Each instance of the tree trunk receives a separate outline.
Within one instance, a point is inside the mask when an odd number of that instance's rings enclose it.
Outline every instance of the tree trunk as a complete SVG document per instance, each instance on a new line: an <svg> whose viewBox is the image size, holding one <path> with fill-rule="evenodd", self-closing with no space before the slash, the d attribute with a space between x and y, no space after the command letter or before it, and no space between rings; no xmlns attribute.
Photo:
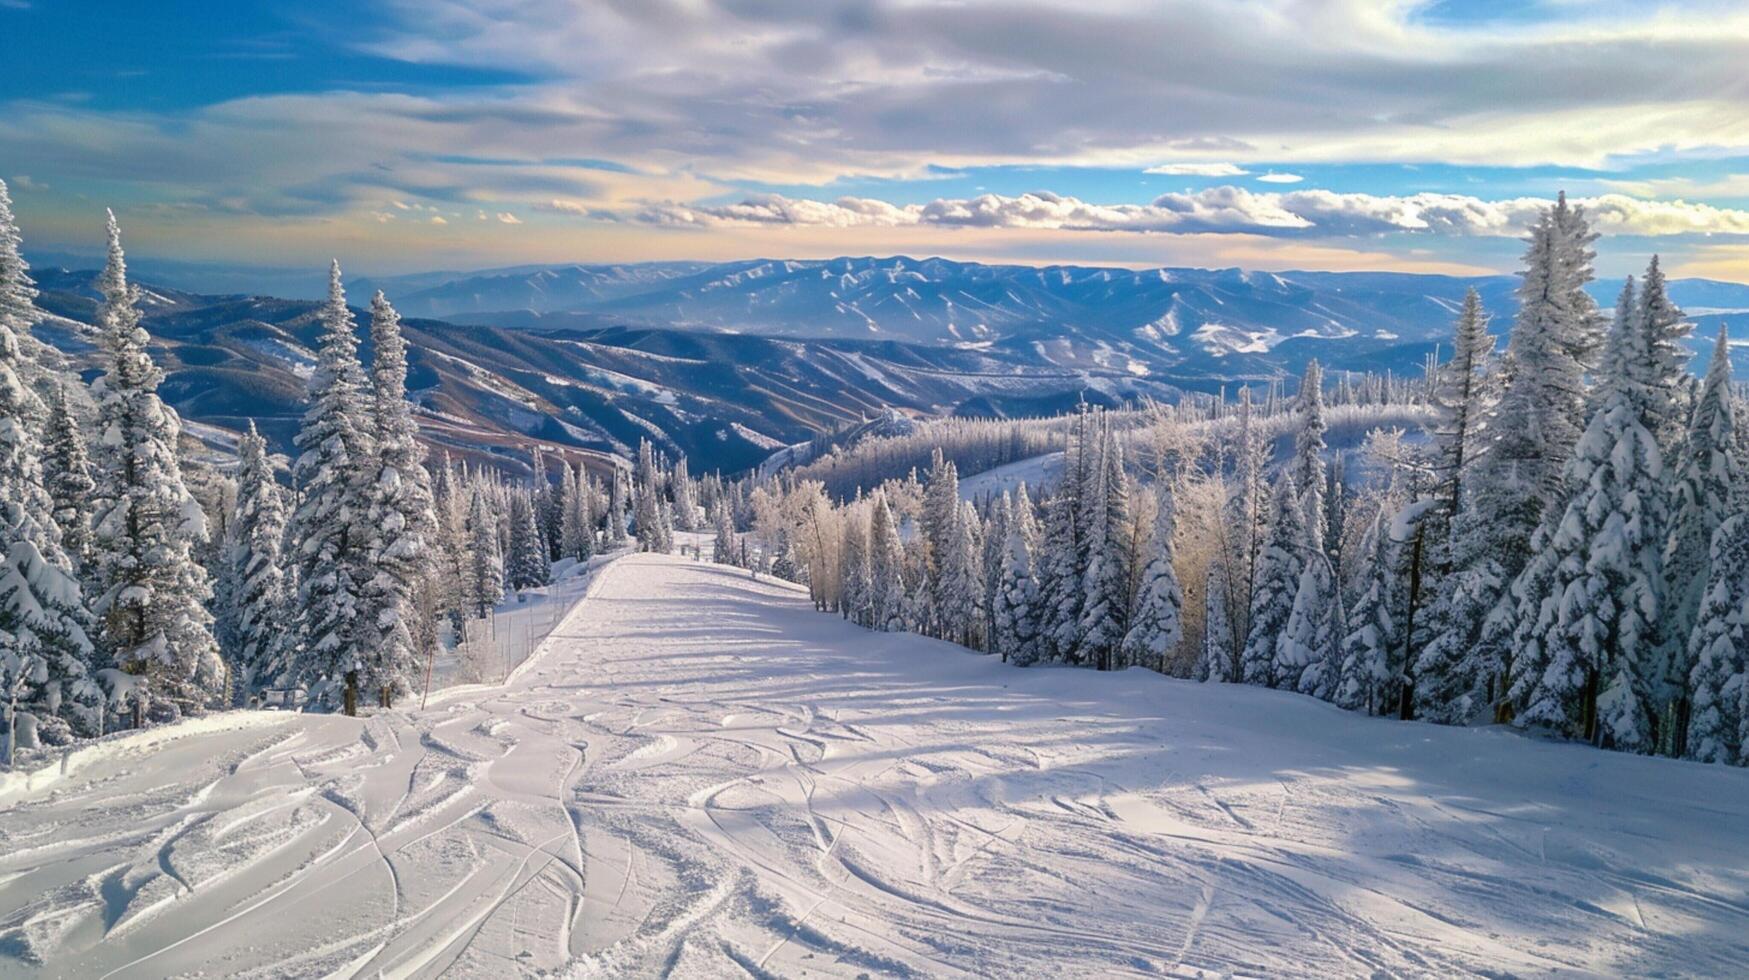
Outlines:
<svg viewBox="0 0 1749 980"><path fill-rule="evenodd" d="M1425 525L1418 522L1411 555L1408 605L1405 626L1405 646L1402 679L1399 692L1399 716L1401 720L1413 720L1414 714L1413 694L1415 681L1412 671L1415 653L1415 619L1419 604L1422 579L1422 562Z"/></svg>
<svg viewBox="0 0 1749 980"><path fill-rule="evenodd" d="M348 671L345 675L344 704L343 709L346 716L355 717L357 713L357 671Z"/></svg>
<svg viewBox="0 0 1749 980"><path fill-rule="evenodd" d="M1595 669L1589 669L1587 673L1582 697L1581 724L1584 740L1596 744L1599 734L1597 712L1597 703L1599 692L1599 675Z"/></svg>

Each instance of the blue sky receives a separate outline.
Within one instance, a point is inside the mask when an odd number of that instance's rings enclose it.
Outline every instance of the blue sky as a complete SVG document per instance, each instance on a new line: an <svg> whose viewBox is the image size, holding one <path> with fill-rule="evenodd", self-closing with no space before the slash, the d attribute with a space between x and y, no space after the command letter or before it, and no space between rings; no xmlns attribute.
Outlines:
<svg viewBox="0 0 1749 980"><path fill-rule="evenodd" d="M339 256L365 273L542 262L906 253L995 261L1505 272L1516 264L1524 222L1560 190L1587 203L1602 233L1600 268L1614 275L1660 251L1678 274L1749 280L1749 23L1737 4L1471 0L970 0L949 4L889 0L306 0L297 4L0 0L0 176L11 185L30 248L49 253L95 249L104 206L115 206L135 252L162 259L283 267Z"/></svg>

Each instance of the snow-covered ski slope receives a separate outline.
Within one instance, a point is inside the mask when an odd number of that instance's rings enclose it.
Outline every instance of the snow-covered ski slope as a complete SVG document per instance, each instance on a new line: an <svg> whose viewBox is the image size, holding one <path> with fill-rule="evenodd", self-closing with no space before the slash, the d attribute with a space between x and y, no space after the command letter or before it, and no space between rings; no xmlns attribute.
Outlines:
<svg viewBox="0 0 1749 980"><path fill-rule="evenodd" d="M1512 734L1365 719L1289 693L1063 669L1016 670L945 643L865 632L813 611L798 589L670 556L628 556L609 563L552 639L501 688L458 688L424 712L369 719L238 714L108 742L75 758L66 775L0 794L0 975L117 976L683 976L1147 976L1739 975L1749 967L1749 773L1536 742Z"/></svg>

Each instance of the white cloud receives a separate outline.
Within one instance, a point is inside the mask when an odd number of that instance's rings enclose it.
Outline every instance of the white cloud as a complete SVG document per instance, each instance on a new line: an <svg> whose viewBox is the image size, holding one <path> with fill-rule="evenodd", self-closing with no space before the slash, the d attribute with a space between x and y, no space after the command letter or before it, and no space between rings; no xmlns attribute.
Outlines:
<svg viewBox="0 0 1749 980"><path fill-rule="evenodd" d="M1280 172L1271 172L1255 177L1258 182L1285 184L1301 183L1304 179L1301 175Z"/></svg>
<svg viewBox="0 0 1749 980"><path fill-rule="evenodd" d="M1185 163L1163 164L1147 168L1144 172L1149 174L1179 176L1222 177L1243 176L1251 172L1232 163L1220 162L1213 163Z"/></svg>
<svg viewBox="0 0 1749 980"><path fill-rule="evenodd" d="M1009 197L992 194L901 206L866 198L845 197L827 202L763 194L725 205L671 203L644 207L629 215L633 221L662 226L689 227L742 224L842 227L922 226L1090 231L1159 232L1181 234L1218 232L1333 238L1403 233L1466 237L1519 237L1549 201L1532 197L1490 201L1471 196L1427 193L1399 196L1337 193L1321 189L1265 193L1225 185L1194 192L1163 194L1148 204L1099 204L1043 191ZM1749 211L1678 202L1646 201L1615 193L1574 202L1587 208L1602 233L1659 236L1690 234L1749 235Z"/></svg>
<svg viewBox="0 0 1749 980"><path fill-rule="evenodd" d="M430 219L431 224L440 226L448 224L448 221L441 215L433 215Z"/></svg>
<svg viewBox="0 0 1749 980"><path fill-rule="evenodd" d="M522 223L520 219L514 214L509 212L497 212L495 216L497 221L504 224L517 225Z"/></svg>

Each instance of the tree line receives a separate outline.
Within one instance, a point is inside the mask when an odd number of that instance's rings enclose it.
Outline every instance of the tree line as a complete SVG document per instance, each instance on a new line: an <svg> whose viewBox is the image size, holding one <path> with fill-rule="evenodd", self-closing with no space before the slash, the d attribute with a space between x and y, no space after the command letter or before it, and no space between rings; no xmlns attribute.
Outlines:
<svg viewBox="0 0 1749 980"><path fill-rule="evenodd" d="M1367 713L1456 724L1506 723L1625 751L1749 765L1749 502L1742 464L1749 447L1744 404L1730 381L1728 343L1722 328L1704 379L1689 375L1684 341L1691 327L1672 300L1656 256L1606 315L1590 297L1595 239L1582 210L1561 198L1529 230L1516 315L1500 352L1473 290L1456 318L1451 356L1405 397L1426 399L1421 431L1381 423L1352 451L1330 453L1326 440L1333 411L1388 420L1390 398L1327 382L1311 362L1289 407L1256 411L1247 387L1233 405L1150 406L1146 425L1123 413L1084 409L1066 421L1063 475L1053 486L961 501L955 460L937 451L925 476L886 477L868 493L836 500L816 468L777 474L751 493L753 532L824 608L873 629L914 631L995 653L1013 663L1055 662L1109 669L1136 665L1181 676L1294 690ZM1270 446L1275 431L1291 431L1292 447L1278 464Z"/></svg>
<svg viewBox="0 0 1749 980"><path fill-rule="evenodd" d="M691 529L702 521L701 493L711 504L740 492L714 475L698 481L645 445L633 472L614 465L605 479L564 461L557 481L537 449L533 484L514 485L494 470L427 461L406 389L407 357L398 314L379 291L369 307L370 363L361 361L356 318L347 304L338 262L332 265L317 354L286 487L252 422L239 441L234 477L182 453L183 422L157 393L163 378L142 320L140 288L129 281L118 223L109 215L107 261L96 283L101 299L90 332L100 373L88 386L30 331L42 318L6 185L0 181L0 712L0 759L10 761L15 751L292 695L306 709L355 711L360 697L391 707L426 681L445 624L459 636L467 619L487 616L506 590L544 586L557 559L585 562L598 551L626 546L635 527L639 548L669 550L674 528Z"/></svg>

